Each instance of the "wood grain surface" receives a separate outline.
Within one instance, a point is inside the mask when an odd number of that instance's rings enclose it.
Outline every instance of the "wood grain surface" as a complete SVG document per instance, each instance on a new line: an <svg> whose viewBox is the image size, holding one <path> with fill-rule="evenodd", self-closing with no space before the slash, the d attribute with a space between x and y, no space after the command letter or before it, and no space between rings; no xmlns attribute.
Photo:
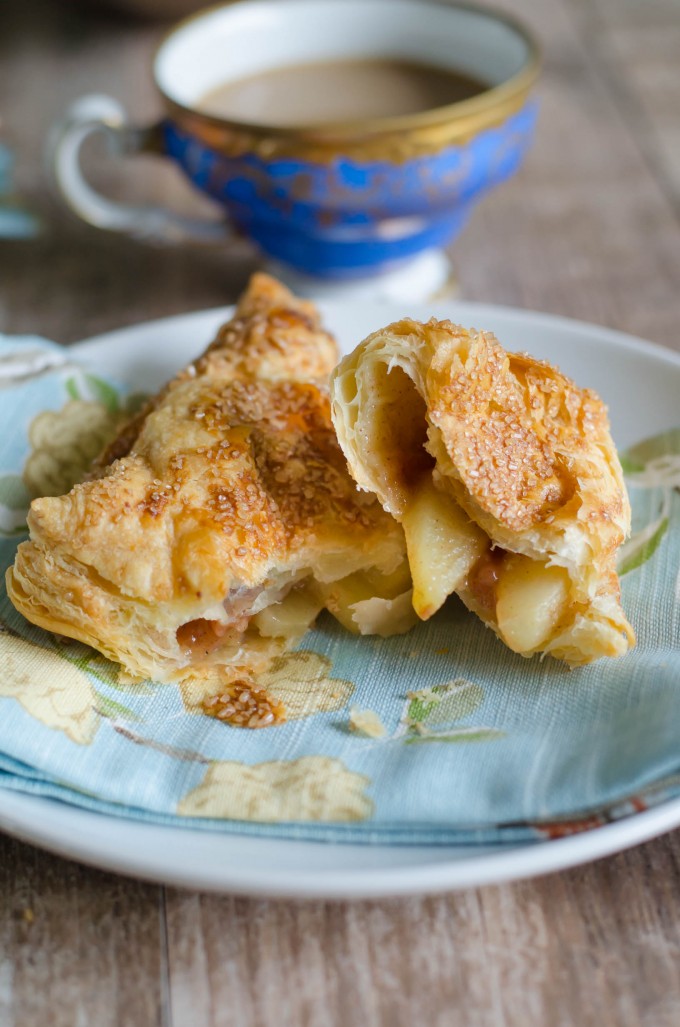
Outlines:
<svg viewBox="0 0 680 1027"><path fill-rule="evenodd" d="M143 884L70 863L0 835L0 1026L178 1025L230 1027L300 1025L525 1027L529 1025L676 1027L680 1022L680 831L629 852L544 879L431 898L357 904L268 902L201 895ZM482 204L452 252L465 298L535 308L607 324L680 350L680 6L672 0L505 0L504 6L531 23L546 52L540 91L542 110L537 141L520 175ZM256 262L248 247L154 249L90 230L64 212L50 194L41 155L47 129L72 99L86 92L108 92L122 101L140 123L152 122L159 112L149 72L149 57L165 26L103 12L103 5L7 0L0 7L0 137L17 152L16 188L43 217L44 233L35 241L0 244L0 331L37 332L66 343L113 327L233 301ZM167 165L149 160L116 165L96 150L87 156L93 180L113 195L167 202L189 213L208 209Z"/></svg>

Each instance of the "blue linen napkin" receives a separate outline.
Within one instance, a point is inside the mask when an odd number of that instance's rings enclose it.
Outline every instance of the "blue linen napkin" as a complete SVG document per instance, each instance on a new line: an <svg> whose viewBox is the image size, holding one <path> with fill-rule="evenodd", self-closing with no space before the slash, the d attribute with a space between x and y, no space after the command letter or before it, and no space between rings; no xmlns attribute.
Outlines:
<svg viewBox="0 0 680 1027"><path fill-rule="evenodd" d="M454 599L431 621L396 639L354 638L324 614L296 651L275 661L264 682L288 706L288 724L256 731L238 729L186 710L176 686L121 683L116 666L85 646L45 633L23 620L0 590L0 785L123 816L220 830L336 841L396 843L507 842L556 836L618 819L680 792L680 429L636 446L624 457L634 512L633 535L621 554L623 604L638 634L638 647L627 656L571 671L556 661L515 656ZM0 339L0 562L3 573L25 533L25 515L31 495L63 492L140 398L77 368L66 351L39 338ZM374 738L350 730L350 710L375 712L384 733Z"/></svg>

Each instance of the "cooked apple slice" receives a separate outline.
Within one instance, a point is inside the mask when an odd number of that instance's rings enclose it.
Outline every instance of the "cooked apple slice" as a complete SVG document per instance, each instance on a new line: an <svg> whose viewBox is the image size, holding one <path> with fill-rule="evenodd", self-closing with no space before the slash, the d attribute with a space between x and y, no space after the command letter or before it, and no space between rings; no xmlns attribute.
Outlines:
<svg viewBox="0 0 680 1027"><path fill-rule="evenodd" d="M315 582L305 581L290 591L281 601L265 607L254 616L251 622L263 637L278 637L290 639L302 637L311 625L324 605L323 598Z"/></svg>
<svg viewBox="0 0 680 1027"><path fill-rule="evenodd" d="M378 634L385 635L401 633L413 625L404 617L403 602L396 603L411 589L411 578L408 564L405 559L392 573L384 574L374 568L354 573L330 585L326 594L326 606L330 613L348 630L356 634Z"/></svg>
<svg viewBox="0 0 680 1027"><path fill-rule="evenodd" d="M418 619L412 605L412 590L409 589L393 598L388 598L376 596L353 604L352 609L352 618L358 632L363 635L377 635L383 637L390 637L394 635L406 633L418 623Z"/></svg>
<svg viewBox="0 0 680 1027"><path fill-rule="evenodd" d="M536 650L549 638L562 615L568 600L569 580L566 570L560 567L550 566L521 554L508 554L503 561L496 586L496 615L499 631L506 644L515 652L527 653Z"/></svg>
<svg viewBox="0 0 680 1027"><path fill-rule="evenodd" d="M472 523L454 500L436 489L431 477L427 474L413 491L402 520L413 582L413 606L420 619L427 620L441 607L448 596L462 584L472 567L489 546L489 539L482 530Z"/></svg>

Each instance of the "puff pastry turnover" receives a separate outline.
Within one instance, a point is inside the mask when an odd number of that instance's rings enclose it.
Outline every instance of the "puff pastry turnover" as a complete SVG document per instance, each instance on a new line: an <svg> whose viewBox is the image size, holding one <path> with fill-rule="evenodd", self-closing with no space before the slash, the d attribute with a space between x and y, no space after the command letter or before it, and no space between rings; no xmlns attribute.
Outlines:
<svg viewBox="0 0 680 1027"><path fill-rule="evenodd" d="M264 669L272 657L301 636L325 604L355 629L388 633L411 626L395 599L410 588L401 530L373 498L360 494L349 475L331 423L326 379L338 356L334 340L321 328L316 310L264 275L255 275L231 322L224 325L207 351L172 380L122 432L100 460L94 476L60 497L35 499L29 514L30 540L21 545L6 580L11 601L27 619L46 629L87 643L121 664L130 677L187 683L193 701ZM366 623L354 615L369 600Z"/></svg>
<svg viewBox="0 0 680 1027"><path fill-rule="evenodd" d="M508 354L493 336L434 319L425 324L406 319L373 334L339 365L331 380L333 422L351 471L360 487L375 494L383 505L404 527L413 582L414 609L423 620L432 615L453 591L514 651L527 655L543 651L574 665L585 664L601 656L619 656L635 643L634 634L621 607L615 553L630 529L630 509L619 462L609 431L606 407L592 391L581 389L552 366L523 354Z"/></svg>

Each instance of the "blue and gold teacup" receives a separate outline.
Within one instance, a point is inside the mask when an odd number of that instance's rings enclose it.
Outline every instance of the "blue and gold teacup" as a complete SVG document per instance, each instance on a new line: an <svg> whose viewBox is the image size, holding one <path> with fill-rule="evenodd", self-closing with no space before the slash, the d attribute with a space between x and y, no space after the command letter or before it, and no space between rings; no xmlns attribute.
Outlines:
<svg viewBox="0 0 680 1027"><path fill-rule="evenodd" d="M79 100L55 134L51 156L57 181L69 205L89 223L143 237L170 240L187 236L222 237L231 225L255 242L263 254L302 273L328 279L358 278L394 267L427 250L440 248L456 237L479 198L516 171L532 138L536 109L530 94L538 71L537 47L530 34L510 17L478 7L427 0L244 0L205 10L178 24L155 53L154 75L165 106L165 119L151 130L131 127L117 102L96 95ZM303 63L367 58L401 58L466 74L486 84L480 92L467 100L416 113L368 120L277 127L218 117L201 110L201 98L220 85L277 67ZM131 207L113 203L93 191L80 173L79 148L87 134L105 129L118 153L159 152L175 160L195 186L220 204L228 216L224 222L199 224L157 207Z"/></svg>

